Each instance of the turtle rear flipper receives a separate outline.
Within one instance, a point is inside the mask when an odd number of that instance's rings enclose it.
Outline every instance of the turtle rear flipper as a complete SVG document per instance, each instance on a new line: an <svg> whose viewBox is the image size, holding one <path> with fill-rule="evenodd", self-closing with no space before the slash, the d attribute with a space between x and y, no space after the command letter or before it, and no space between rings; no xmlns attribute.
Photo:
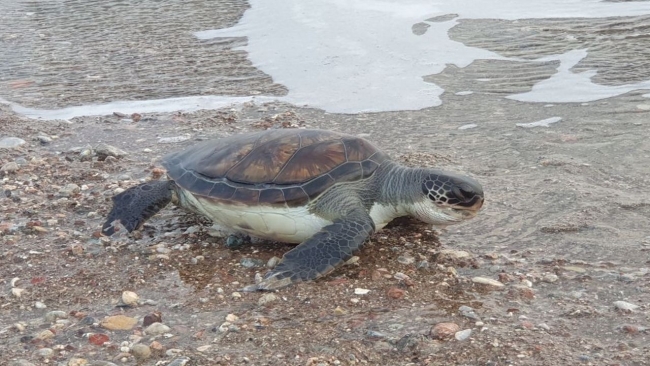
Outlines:
<svg viewBox="0 0 650 366"><path fill-rule="evenodd" d="M113 224L117 219L129 233L138 228L148 219L154 215L172 201L173 181L152 181L132 187L113 197L113 207L109 214L107 219L102 228L102 233L108 236L112 235L115 231Z"/></svg>
<svg viewBox="0 0 650 366"><path fill-rule="evenodd" d="M359 210L351 215L336 220L331 224L324 227L316 234L284 255L282 260L272 271L268 272L260 283L245 287L243 291L275 290L297 282L313 280L329 273L352 257L365 241L375 231L373 221L365 211Z"/></svg>

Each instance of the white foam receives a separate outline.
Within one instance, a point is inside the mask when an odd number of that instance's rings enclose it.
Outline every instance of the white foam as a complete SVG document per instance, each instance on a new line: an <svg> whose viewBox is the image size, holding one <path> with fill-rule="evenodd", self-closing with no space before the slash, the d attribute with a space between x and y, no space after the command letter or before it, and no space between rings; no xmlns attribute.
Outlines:
<svg viewBox="0 0 650 366"><path fill-rule="evenodd" d="M247 37L248 43L243 47L254 66L271 76L274 81L288 87L288 96L280 98L269 97L264 100L279 100L295 104L321 108L329 112L355 113L373 111L412 110L440 105L443 88L424 80L423 76L440 73L449 63L462 68L477 59L522 61L503 57L487 50L467 46L449 39L448 31L460 19L503 19L634 16L650 14L650 2L607 2L599 0L462 0L438 2L427 0L311 0L250 0L250 7L234 28L201 31L194 34L200 39L219 37ZM572 74L570 67L586 56L586 50L574 50L538 60L561 60L557 74L536 84L530 92L509 96L513 100L549 103L582 102L611 97L642 88L650 88L650 81L620 86L604 86L590 82L595 70ZM54 110L36 110L13 105L14 109L30 116L53 118L68 118L72 116L108 114L118 110L124 113L137 112L158 112L220 107L252 100L252 97L232 97L211 96L178 98L137 102L119 102ZM431 17L459 13L459 18L441 22L425 21ZM429 26L423 35L413 34L412 25L423 22Z"/></svg>
<svg viewBox="0 0 650 366"><path fill-rule="evenodd" d="M118 112L126 114L139 113L168 112L172 112L180 110L189 111L193 111L203 109L216 109L252 101L262 103L274 100L276 98L255 96L253 97L196 96L198 97L186 97L138 101L121 101L102 104L85 105L51 110L22 107L19 104L0 99L0 103L9 104L15 112L31 118L58 119L67 120L74 117L83 116L108 115L114 112Z"/></svg>
<svg viewBox="0 0 650 366"><path fill-rule="evenodd" d="M650 89L650 80L632 84L614 86L600 85L592 82L591 78L596 75L596 71L591 70L578 73L571 72L570 69L587 56L587 50L572 50L561 55L551 56L538 59L538 61L559 60L560 62L557 72L548 79L539 82L534 86L530 92L512 95L506 98L520 101L553 103L580 102L587 102L617 96L634 90L645 89Z"/></svg>

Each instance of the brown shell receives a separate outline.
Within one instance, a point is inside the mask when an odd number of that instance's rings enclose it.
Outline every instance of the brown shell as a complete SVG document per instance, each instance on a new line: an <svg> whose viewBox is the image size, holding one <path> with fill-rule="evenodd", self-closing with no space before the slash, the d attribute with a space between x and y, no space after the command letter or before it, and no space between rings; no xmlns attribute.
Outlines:
<svg viewBox="0 0 650 366"><path fill-rule="evenodd" d="M219 200L233 201L248 204L287 204L291 206L301 205L316 197L337 182L353 181L369 177L388 157L369 142L357 137L324 130L278 129L249 134L244 134L200 143L183 151L170 154L163 161L169 176L180 186L195 194Z"/></svg>

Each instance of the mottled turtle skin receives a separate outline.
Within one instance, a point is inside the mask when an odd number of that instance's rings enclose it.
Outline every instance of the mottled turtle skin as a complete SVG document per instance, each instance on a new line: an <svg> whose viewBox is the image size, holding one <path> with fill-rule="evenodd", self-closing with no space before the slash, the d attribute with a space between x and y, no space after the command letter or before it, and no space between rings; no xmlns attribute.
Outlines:
<svg viewBox="0 0 650 366"><path fill-rule="evenodd" d="M397 217L410 215L437 226L450 225L475 216L484 200L482 187L474 179L433 169L408 168L391 161L387 155L365 139L332 131L301 129L277 129L202 142L182 151L170 154L163 159L163 165L167 170L169 180L148 182L128 189L113 198L114 205L103 227L103 234L112 235L115 229L114 222L119 221L130 233L170 202L209 218L218 224L240 234L301 244L285 254L283 259L259 284L248 286L247 290L273 290L296 282L314 279L330 272L353 255L370 235Z"/></svg>

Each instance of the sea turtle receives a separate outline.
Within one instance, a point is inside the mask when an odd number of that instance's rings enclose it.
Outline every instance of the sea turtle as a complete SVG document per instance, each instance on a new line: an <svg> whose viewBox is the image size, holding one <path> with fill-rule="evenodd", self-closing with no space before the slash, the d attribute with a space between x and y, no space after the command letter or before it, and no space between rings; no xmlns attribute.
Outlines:
<svg viewBox="0 0 650 366"><path fill-rule="evenodd" d="M168 180L150 181L131 188L113 197L113 207L101 231L108 236L115 232L114 223L117 219L130 232L171 202L188 210L205 216L217 224L238 233L260 238L300 244L285 254L281 262L256 285L249 286L247 290L274 290L295 282L311 280L324 275L351 258L369 236L397 217L412 216L422 221L439 226L451 225L475 216L484 203L482 186L475 179L433 169L404 167L393 161L375 146L363 138L331 131L310 129L275 129L201 142L187 149L166 156L162 163L167 170Z"/></svg>

